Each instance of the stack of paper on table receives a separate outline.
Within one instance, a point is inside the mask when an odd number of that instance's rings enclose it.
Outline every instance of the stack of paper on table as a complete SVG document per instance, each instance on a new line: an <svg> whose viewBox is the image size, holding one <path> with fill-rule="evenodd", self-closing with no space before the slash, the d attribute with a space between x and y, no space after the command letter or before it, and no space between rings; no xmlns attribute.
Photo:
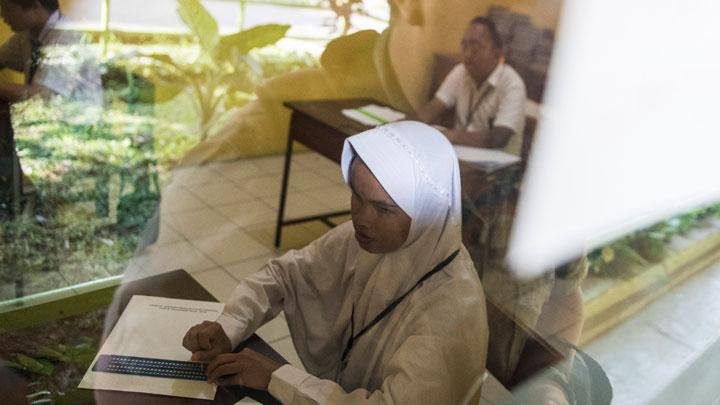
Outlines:
<svg viewBox="0 0 720 405"><path fill-rule="evenodd" d="M345 116L363 124L369 126L376 126L395 121L402 120L406 115L393 109L374 104L370 104L354 109L343 109L342 112Z"/></svg>
<svg viewBox="0 0 720 405"><path fill-rule="evenodd" d="M100 372L93 371L93 367L100 354L132 356L172 360L189 361L191 353L182 346L183 337L189 328L206 320L216 321L224 307L223 303L174 299L136 295L132 298L80 383L79 388L138 392L212 400L216 392L216 386L203 381L141 376Z"/></svg>
<svg viewBox="0 0 720 405"><path fill-rule="evenodd" d="M465 146L453 145L457 156L460 161L476 164L486 170L493 170L508 166L518 162L521 160L519 156L493 149L489 149Z"/></svg>

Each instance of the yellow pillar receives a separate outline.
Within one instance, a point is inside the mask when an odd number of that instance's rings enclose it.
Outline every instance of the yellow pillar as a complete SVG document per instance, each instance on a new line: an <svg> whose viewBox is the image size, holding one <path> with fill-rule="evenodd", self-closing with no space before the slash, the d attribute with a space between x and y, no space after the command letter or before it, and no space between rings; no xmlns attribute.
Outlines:
<svg viewBox="0 0 720 405"><path fill-rule="evenodd" d="M0 82L8 82L23 83L23 75L8 69L0 70ZM0 43L4 43L12 34L11 29L0 19Z"/></svg>

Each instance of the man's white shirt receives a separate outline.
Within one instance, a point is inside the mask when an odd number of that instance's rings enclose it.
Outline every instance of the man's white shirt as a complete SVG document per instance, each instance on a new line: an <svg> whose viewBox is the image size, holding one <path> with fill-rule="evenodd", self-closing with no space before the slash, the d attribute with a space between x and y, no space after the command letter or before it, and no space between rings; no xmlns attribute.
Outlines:
<svg viewBox="0 0 720 405"><path fill-rule="evenodd" d="M525 121L526 90L523 80L513 68L506 64L500 62L485 82L478 86L469 74L462 63L456 65L446 78L434 96L448 108L455 108L454 128L471 132L487 130L499 126L511 128L515 132L503 150L507 152L519 155L521 150L523 132Z"/></svg>

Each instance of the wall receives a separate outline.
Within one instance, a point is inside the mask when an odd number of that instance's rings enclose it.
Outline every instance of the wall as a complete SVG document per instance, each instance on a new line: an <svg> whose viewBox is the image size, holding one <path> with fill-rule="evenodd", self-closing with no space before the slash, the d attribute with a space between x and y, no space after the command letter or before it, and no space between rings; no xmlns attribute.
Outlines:
<svg viewBox="0 0 720 405"><path fill-rule="evenodd" d="M556 29L562 5L562 0L492 0L488 6L488 8L493 5L504 6L515 12L527 14L535 25L542 28Z"/></svg>

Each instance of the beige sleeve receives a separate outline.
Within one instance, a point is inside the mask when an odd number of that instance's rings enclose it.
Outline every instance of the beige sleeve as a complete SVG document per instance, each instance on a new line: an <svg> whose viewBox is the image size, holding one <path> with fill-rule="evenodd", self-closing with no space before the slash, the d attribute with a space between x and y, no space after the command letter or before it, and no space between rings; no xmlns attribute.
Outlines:
<svg viewBox="0 0 720 405"><path fill-rule="evenodd" d="M336 272L329 270L341 267L334 259L342 256L342 249L338 244L338 231L342 231L343 226L339 226L300 250L291 250L279 258L271 260L262 270L243 279L233 292L218 320L234 347L254 333L260 326L276 317L282 309L293 314L296 308L318 305L308 301L307 297L329 291L339 291L337 276L341 271Z"/></svg>
<svg viewBox="0 0 720 405"><path fill-rule="evenodd" d="M273 373L268 389L271 394L285 404L374 404L461 403L471 397L478 389L484 373L484 362L472 363L468 359L472 357L474 343L466 344L452 338L423 335L413 335L408 337L384 368L382 387L372 392L362 388L347 392L338 384L332 380L321 379L290 365L284 365Z"/></svg>
<svg viewBox="0 0 720 405"><path fill-rule="evenodd" d="M246 339L261 326L275 317L282 309L283 294L286 292L284 286L280 285L271 275L267 265L265 268L241 281L226 304L223 312L218 319L224 331L229 338L233 348Z"/></svg>

